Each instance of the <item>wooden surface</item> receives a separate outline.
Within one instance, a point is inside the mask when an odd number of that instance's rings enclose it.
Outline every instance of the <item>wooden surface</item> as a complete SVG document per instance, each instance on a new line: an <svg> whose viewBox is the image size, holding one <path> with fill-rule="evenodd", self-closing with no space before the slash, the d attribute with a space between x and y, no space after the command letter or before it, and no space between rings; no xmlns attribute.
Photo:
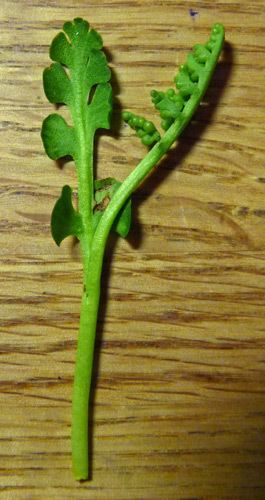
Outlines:
<svg viewBox="0 0 265 500"><path fill-rule="evenodd" d="M1 0L1 176L1 362L0 366L1 402L0 422L1 434L1 499L105 499L246 499L265 499L265 268L264 55L264 1L210 1L198 2L109 0L103 1ZM151 118L154 112L148 95L151 89L167 90L177 69L193 45L205 41L213 22L223 22L226 28L225 50L206 97L193 122L168 157L134 196L134 225L129 241L110 240L104 271L102 304L99 322L93 396L93 479L86 483L77 483L72 478L70 448L71 396L79 313L82 273L78 246L68 240L58 249L52 241L49 228L50 213L62 186L67 182L76 187L75 171L70 162L61 169L45 156L40 138L41 122L53 109L42 92L42 69L49 64L48 46L65 21L83 15L102 35L114 73L117 117L121 106ZM99 177L114 176L123 179L144 155L145 149L126 126L121 126L119 133L103 135L98 142L97 169ZM199 13L192 17L189 11L191 7Z"/></svg>

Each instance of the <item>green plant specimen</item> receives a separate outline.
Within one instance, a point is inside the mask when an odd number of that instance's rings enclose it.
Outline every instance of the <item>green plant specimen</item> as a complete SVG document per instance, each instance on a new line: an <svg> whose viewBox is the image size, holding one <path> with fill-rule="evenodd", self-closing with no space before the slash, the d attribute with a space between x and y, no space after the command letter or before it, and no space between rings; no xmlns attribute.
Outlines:
<svg viewBox="0 0 265 500"><path fill-rule="evenodd" d="M102 47L102 38L84 19L77 18L70 22L65 22L63 29L53 40L50 49L50 57L54 61L43 73L44 90L49 102L57 104L64 104L69 108L73 124L69 125L61 115L56 113L49 115L43 122L41 135L46 153L54 161L69 154L75 161L78 181L78 209L74 208L72 201L72 189L69 185L64 186L52 212L51 223L52 236L58 246L68 235L73 235L80 240L84 271L80 324L73 392L72 437L72 451L74 475L77 480L88 479L88 411L94 348L100 292L100 281L104 252L110 230L114 231L125 239L130 229L131 221L131 195L152 169L166 153L190 121L206 90L221 52L224 39L224 27L220 24L214 24L207 44L195 46L175 78L175 89L170 89L165 92L153 90L151 94L152 100L162 119L161 126L164 133L159 133L154 124L142 117L129 112L123 112L123 119L134 129L144 145L149 148L146 156L123 182L110 178L95 181L93 171L93 157L94 135L98 129L110 129L112 105L112 89L110 83L111 74Z"/></svg>

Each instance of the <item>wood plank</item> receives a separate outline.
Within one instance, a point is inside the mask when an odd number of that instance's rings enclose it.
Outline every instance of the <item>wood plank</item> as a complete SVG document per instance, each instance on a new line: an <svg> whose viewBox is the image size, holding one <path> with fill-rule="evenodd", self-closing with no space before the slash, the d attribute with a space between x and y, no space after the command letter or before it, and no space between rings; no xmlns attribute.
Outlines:
<svg viewBox="0 0 265 500"><path fill-rule="evenodd" d="M265 486L265 371L264 356L265 278L264 67L264 2L196 1L191 6L198 13L192 17L189 2L112 0L96 1L32 0L2 0L0 16L1 30L0 95L2 168L0 178L1 209L0 232L1 307L0 420L1 436L0 497L4 499L164 499L263 499ZM70 239L57 248L52 241L49 226L50 214L62 186L68 183L76 189L75 171L72 162L60 168L45 156L40 138L41 121L54 109L46 100L42 88L42 71L49 63L48 46L64 22L77 16L85 17L101 33L111 63L117 96L115 102L116 130L98 139L97 170L99 177L113 176L123 179L144 155L145 150L126 125L120 125L119 113L121 106L152 119L154 114L149 94L153 88L165 90L191 47L206 40L212 23L219 21L225 25L227 43L204 102L179 142L133 196L134 218L132 232L126 241L110 239L105 261L102 284L102 301L98 325L91 416L91 430L93 453L91 482L78 483L72 478L70 443L71 399L82 281L82 273L79 249Z"/></svg>

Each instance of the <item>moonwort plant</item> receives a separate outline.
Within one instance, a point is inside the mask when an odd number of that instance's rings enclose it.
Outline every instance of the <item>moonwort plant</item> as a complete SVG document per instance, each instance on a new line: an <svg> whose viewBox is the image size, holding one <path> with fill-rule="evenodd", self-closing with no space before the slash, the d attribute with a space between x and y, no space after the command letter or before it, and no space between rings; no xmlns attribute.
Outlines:
<svg viewBox="0 0 265 500"><path fill-rule="evenodd" d="M75 236L80 242L83 261L83 290L80 319L80 325L74 381L72 419L72 454L74 475L77 480L88 479L88 412L94 348L100 293L100 282L104 252L110 230L125 238L130 230L131 220L131 195L153 168L166 153L190 121L206 90L221 52L224 39L224 27L220 24L214 24L209 39L205 44L196 44L174 79L175 87L164 92L153 90L151 94L152 102L162 118L161 127L163 132L159 132L152 122L130 112L123 112L123 120L135 130L137 135L148 149L147 154L123 182L112 178L94 179L93 166L94 137L97 130L110 128L112 105L111 73L105 56L101 36L82 18L76 18L71 22L65 22L63 29L53 40L50 47L50 57L54 62L42 73L45 94L51 103L66 105L69 109L72 121L70 126L60 114L52 113L43 122L41 134L46 153L53 161L70 154L75 163L78 181L78 208L74 208L72 200L72 188L67 185L62 188L62 192L53 209L51 220L51 232L57 246L69 235Z"/></svg>

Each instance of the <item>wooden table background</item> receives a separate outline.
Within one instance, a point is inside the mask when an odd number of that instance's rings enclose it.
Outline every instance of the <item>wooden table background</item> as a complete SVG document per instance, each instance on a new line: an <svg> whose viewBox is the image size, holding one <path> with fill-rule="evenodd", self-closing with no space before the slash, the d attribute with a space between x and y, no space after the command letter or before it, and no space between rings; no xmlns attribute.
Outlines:
<svg viewBox="0 0 265 500"><path fill-rule="evenodd" d="M34 0L1 0L1 211L0 236L1 258L1 417L1 499L163 499L265 499L265 494L265 242L264 82L265 30L264 1L141 1L119 0L86 1ZM75 171L71 162L61 169L45 156L40 138L41 122L53 109L44 96L42 88L42 69L49 64L48 46L64 22L78 16L85 17L101 33L113 68L117 96L116 117L121 106L151 118L154 113L149 94L151 89L167 90L177 69L194 43L205 42L213 22L223 22L226 28L226 46L205 101L179 143L134 196L134 223L130 238L125 241L112 239L108 248L103 279L103 293L97 344L93 399L93 476L91 482L77 483L72 478L70 448L71 396L78 325L82 275L79 250L70 239L57 248L51 239L49 227L50 213L62 186L67 182L76 187ZM121 125L119 133L102 135L98 142L97 167L98 177L113 176L123 179L144 155L145 149L127 126ZM198 13L193 17L190 8Z"/></svg>

